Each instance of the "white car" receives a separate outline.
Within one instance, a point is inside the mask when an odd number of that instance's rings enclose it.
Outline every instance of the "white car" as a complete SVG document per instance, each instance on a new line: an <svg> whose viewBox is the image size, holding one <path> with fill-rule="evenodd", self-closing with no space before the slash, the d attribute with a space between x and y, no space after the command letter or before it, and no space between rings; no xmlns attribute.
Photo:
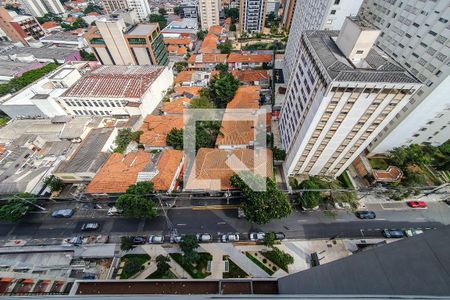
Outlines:
<svg viewBox="0 0 450 300"><path fill-rule="evenodd" d="M204 234L197 234L196 236L198 241L201 242L210 242L212 241L212 237L211 235L207 233L202 233Z"/></svg>
<svg viewBox="0 0 450 300"><path fill-rule="evenodd" d="M265 237L265 233L263 232L253 232L249 234L249 237L251 241L263 241Z"/></svg>
<svg viewBox="0 0 450 300"><path fill-rule="evenodd" d="M409 237L421 234L423 233L423 230L417 229L407 229L406 231L405 229L405 234Z"/></svg>
<svg viewBox="0 0 450 300"><path fill-rule="evenodd" d="M124 212L122 210L117 208L114 206L109 209L108 210L107 215L110 216L120 215Z"/></svg>
<svg viewBox="0 0 450 300"><path fill-rule="evenodd" d="M238 234L228 233L230 234L225 234L221 236L221 241L225 243L226 242L235 242L239 241L239 234Z"/></svg>
<svg viewBox="0 0 450 300"><path fill-rule="evenodd" d="M155 235L150 235L148 239L148 242L151 244L160 244L164 243L164 238L163 236Z"/></svg>

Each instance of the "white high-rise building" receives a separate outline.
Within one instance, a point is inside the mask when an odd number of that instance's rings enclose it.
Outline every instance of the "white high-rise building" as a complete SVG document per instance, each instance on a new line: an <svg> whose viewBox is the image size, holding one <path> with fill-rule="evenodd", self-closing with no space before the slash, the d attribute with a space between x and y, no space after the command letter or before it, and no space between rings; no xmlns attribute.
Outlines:
<svg viewBox="0 0 450 300"><path fill-rule="evenodd" d="M134 9L136 12L140 21L142 22L146 21L151 12L148 0L127 0L129 9Z"/></svg>
<svg viewBox="0 0 450 300"><path fill-rule="evenodd" d="M380 31L356 18L347 17L341 31L304 31L299 41L298 50L280 116L280 134L283 147L287 153L284 170L286 176L300 174L339 176L349 165L402 109L421 86L418 80L416 79L379 49L373 46Z"/></svg>
<svg viewBox="0 0 450 300"><path fill-rule="evenodd" d="M199 0L198 8L198 12L200 17L201 25L202 30L208 30L210 26L219 25L220 0Z"/></svg>
<svg viewBox="0 0 450 300"><path fill-rule="evenodd" d="M127 0L102 0L103 5L105 9L108 14L111 14L117 10L128 9L128 5Z"/></svg>
<svg viewBox="0 0 450 300"><path fill-rule="evenodd" d="M60 1L61 0L42 0L48 11L53 13L56 14L61 14L65 13L65 10L63 6Z"/></svg>
<svg viewBox="0 0 450 300"><path fill-rule="evenodd" d="M48 11L43 2L44 1L38 0L20 0L21 8L22 8L28 13L34 16L35 17L41 17L48 13Z"/></svg>
<svg viewBox="0 0 450 300"><path fill-rule="evenodd" d="M264 27L266 11L267 7L267 0L241 0L240 5L240 29L241 33L246 32L251 32L249 33L258 32L262 32L263 27Z"/></svg>
<svg viewBox="0 0 450 300"><path fill-rule="evenodd" d="M356 16L363 0L296 0L294 15L290 23L289 40L285 53L285 66L284 73L288 79L291 73L291 69L294 64L296 55L298 50L301 32L307 30L340 30L347 16Z"/></svg>
<svg viewBox="0 0 450 300"><path fill-rule="evenodd" d="M364 19L381 30L381 34L377 41L377 45L420 80L424 85L411 99L407 106L401 111L396 116L372 143L369 149L372 153L382 153L406 144L427 142L436 146L450 139L450 2L442 0L438 1L407 0L397 1L382 1L366 0L362 6L359 15Z"/></svg>

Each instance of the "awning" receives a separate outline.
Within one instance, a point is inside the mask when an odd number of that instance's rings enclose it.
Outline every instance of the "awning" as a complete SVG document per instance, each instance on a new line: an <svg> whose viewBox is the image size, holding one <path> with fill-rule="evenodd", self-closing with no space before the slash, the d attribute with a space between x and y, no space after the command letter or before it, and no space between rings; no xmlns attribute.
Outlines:
<svg viewBox="0 0 450 300"><path fill-rule="evenodd" d="M38 283L43 284L47 284L47 285L51 283L53 281L49 280L42 280Z"/></svg>
<svg viewBox="0 0 450 300"><path fill-rule="evenodd" d="M23 279L21 282L21 283L26 284L33 284L34 283L33 279Z"/></svg>
<svg viewBox="0 0 450 300"><path fill-rule="evenodd" d="M2 277L4 278L1 278L0 282L11 282L15 279L14 278L6 277Z"/></svg>

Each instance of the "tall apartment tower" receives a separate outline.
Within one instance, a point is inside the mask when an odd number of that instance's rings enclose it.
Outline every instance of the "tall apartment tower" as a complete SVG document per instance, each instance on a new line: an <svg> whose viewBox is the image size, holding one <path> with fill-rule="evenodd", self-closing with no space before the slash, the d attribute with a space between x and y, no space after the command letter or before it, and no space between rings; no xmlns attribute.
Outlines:
<svg viewBox="0 0 450 300"><path fill-rule="evenodd" d="M60 1L61 0L42 0L44 4L48 11L53 13L56 14L61 14L65 13L65 10L63 6Z"/></svg>
<svg viewBox="0 0 450 300"><path fill-rule="evenodd" d="M204 30L208 30L210 26L219 25L220 0L199 0L198 6L198 10L200 18L201 24L201 29Z"/></svg>
<svg viewBox="0 0 450 300"><path fill-rule="evenodd" d="M264 25L267 6L267 0L240 0L240 29L241 33L246 32L251 32L249 33L258 32L262 32Z"/></svg>
<svg viewBox="0 0 450 300"><path fill-rule="evenodd" d="M19 15L14 11L10 11L0 6L0 29L8 39L14 43L21 43L25 46L29 46L29 42L36 40L39 40L40 37L44 36L44 32L41 26L34 17L27 15Z"/></svg>
<svg viewBox="0 0 450 300"><path fill-rule="evenodd" d="M373 46L380 32L375 28L354 17L347 17L341 31L303 31L299 44L299 50L288 86L280 117L280 134L283 147L287 153L284 169L285 175L308 174L312 175L339 176L348 166L373 140L406 104L421 86L421 83L379 49Z"/></svg>
<svg viewBox="0 0 450 300"><path fill-rule="evenodd" d="M98 60L105 65L167 65L168 61L168 55L158 23L142 23L135 26L127 26L122 19L111 18L96 21L96 26L90 29L86 35L86 39L93 50Z"/></svg>
<svg viewBox="0 0 450 300"><path fill-rule="evenodd" d="M117 10L128 9L134 9L136 12L140 22L145 22L151 12L148 0L102 0L103 5L108 14L111 14Z"/></svg>
<svg viewBox="0 0 450 300"><path fill-rule="evenodd" d="M383 153L393 148L407 144L424 142L438 145L450 139L450 6L448 1L422 1L418 0L388 1L380 1L368 0L362 5L359 16L381 30L381 34L376 44L385 52L391 56L423 83L423 87L411 99L407 106L401 111L396 116L371 144L369 150L373 153Z"/></svg>
<svg viewBox="0 0 450 300"><path fill-rule="evenodd" d="M291 73L291 68L294 64L295 58L298 52L299 43L302 31L309 30L340 30L347 16L356 16L363 0L297 0L295 7L294 15L291 24L288 42L285 53L285 75L288 79Z"/></svg>
<svg viewBox="0 0 450 300"><path fill-rule="evenodd" d="M283 13L282 23L284 28L288 31L290 30L291 25L294 14L295 8L297 1L298 0L285 0L284 4Z"/></svg>
<svg viewBox="0 0 450 300"><path fill-rule="evenodd" d="M22 8L29 14L30 14L35 17L41 17L48 13L49 12L42 1L40 0L19 0L21 7Z"/></svg>

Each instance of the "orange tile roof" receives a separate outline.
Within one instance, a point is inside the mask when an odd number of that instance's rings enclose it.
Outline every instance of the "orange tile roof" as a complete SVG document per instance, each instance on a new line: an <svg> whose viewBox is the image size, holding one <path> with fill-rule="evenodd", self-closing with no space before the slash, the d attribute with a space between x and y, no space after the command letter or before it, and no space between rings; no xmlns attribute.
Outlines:
<svg viewBox="0 0 450 300"><path fill-rule="evenodd" d="M214 34L210 33L208 33L206 37L204 39L198 52L199 53L215 53L217 50L218 37Z"/></svg>
<svg viewBox="0 0 450 300"><path fill-rule="evenodd" d="M191 100L188 98L183 97L170 102L164 102L161 109L164 113L169 114L182 114L185 108L189 106Z"/></svg>
<svg viewBox="0 0 450 300"><path fill-rule="evenodd" d="M210 33L218 36L222 34L223 33L225 29L222 26L218 25L213 25L215 26L210 26L208 30L208 33Z"/></svg>
<svg viewBox="0 0 450 300"><path fill-rule="evenodd" d="M164 38L164 43L167 45L188 45L192 43L192 39L189 37L185 38Z"/></svg>
<svg viewBox="0 0 450 300"><path fill-rule="evenodd" d="M180 71L182 72L178 73L175 79L175 83L179 83L191 81L194 71Z"/></svg>
<svg viewBox="0 0 450 300"><path fill-rule="evenodd" d="M199 63L225 63L227 59L227 54L214 54L210 53L212 54L195 54L191 56L188 60L188 63L192 64Z"/></svg>
<svg viewBox="0 0 450 300"><path fill-rule="evenodd" d="M187 49L183 47L179 47L177 51L177 55L179 55L179 56L187 54Z"/></svg>
<svg viewBox="0 0 450 300"><path fill-rule="evenodd" d="M272 152L267 149L255 152L255 150L249 149L227 150L223 150L215 148L200 148L195 159L195 168L193 168L185 185L186 190L197 190L220 189L224 190L233 188L230 183L230 177L236 173L229 166L229 164L234 166L233 161L234 156L241 162L251 171L265 177L272 177ZM230 162L227 165L227 159Z"/></svg>
<svg viewBox="0 0 450 300"><path fill-rule="evenodd" d="M167 48L168 52L171 53L175 53L177 52L179 47L175 45L168 45Z"/></svg>
<svg viewBox="0 0 450 300"><path fill-rule="evenodd" d="M260 63L267 62L271 62L273 58L271 54L249 54L231 53L228 58L228 62L230 63L243 62L243 63L247 62Z"/></svg>
<svg viewBox="0 0 450 300"><path fill-rule="evenodd" d="M49 22L46 22L41 25L43 29L49 29L54 28L60 26L60 25L55 22L51 21L47 21Z"/></svg>
<svg viewBox="0 0 450 300"><path fill-rule="evenodd" d="M250 82L259 81L263 79L269 79L269 75L267 70L233 70L232 73L233 76L240 81L246 82Z"/></svg>
<svg viewBox="0 0 450 300"><path fill-rule="evenodd" d="M65 21L68 22L72 23L76 21L77 20L73 17L70 16L66 18Z"/></svg>
<svg viewBox="0 0 450 300"><path fill-rule="evenodd" d="M137 152L132 152L125 155L118 153L113 153L105 163L87 187L86 192L91 194L106 193L124 193L128 187L136 183L139 172L143 172L147 168L152 166L152 154L141 150ZM169 190L171 185L177 175L177 170L181 163L183 158L183 151L173 150L164 150L157 162L156 168L159 173L150 181L154 183L155 190Z"/></svg>
<svg viewBox="0 0 450 300"><path fill-rule="evenodd" d="M182 151L169 149L168 150L164 150L158 162L158 173L151 181L154 185L154 189L161 191L165 190L169 190L173 181L176 180L177 172L178 169L183 160L184 155Z"/></svg>
<svg viewBox="0 0 450 300"><path fill-rule="evenodd" d="M401 170L398 167L394 166L390 166L385 170L373 170L373 174L372 174L376 182L393 182L398 181L402 178L403 174Z"/></svg>
<svg viewBox="0 0 450 300"><path fill-rule="evenodd" d="M181 96L184 96L186 92L187 93L191 94L194 96L200 96L200 90L203 88L201 87L175 87L174 89L177 94Z"/></svg>
<svg viewBox="0 0 450 300"><path fill-rule="evenodd" d="M72 33L79 34L83 32L85 30L82 28L77 28L79 29L75 29L70 32Z"/></svg>
<svg viewBox="0 0 450 300"><path fill-rule="evenodd" d="M227 105L227 109L259 109L259 103L260 95L259 97L260 86L240 86L237 90L234 97Z"/></svg>
<svg viewBox="0 0 450 300"><path fill-rule="evenodd" d="M88 16L100 16L100 14L96 12L91 12L86 15Z"/></svg>
<svg viewBox="0 0 450 300"><path fill-rule="evenodd" d="M140 142L146 146L153 147L166 147L166 137L173 127L179 129L183 128L183 116L168 116L152 115L148 115L145 119L143 124L140 129L143 133L140 137Z"/></svg>
<svg viewBox="0 0 450 300"><path fill-rule="evenodd" d="M231 120L227 120L229 115L230 114L225 114L221 124L220 133L217 137L216 142L216 146L225 145L251 145L255 138L255 122L250 120L246 121Z"/></svg>

